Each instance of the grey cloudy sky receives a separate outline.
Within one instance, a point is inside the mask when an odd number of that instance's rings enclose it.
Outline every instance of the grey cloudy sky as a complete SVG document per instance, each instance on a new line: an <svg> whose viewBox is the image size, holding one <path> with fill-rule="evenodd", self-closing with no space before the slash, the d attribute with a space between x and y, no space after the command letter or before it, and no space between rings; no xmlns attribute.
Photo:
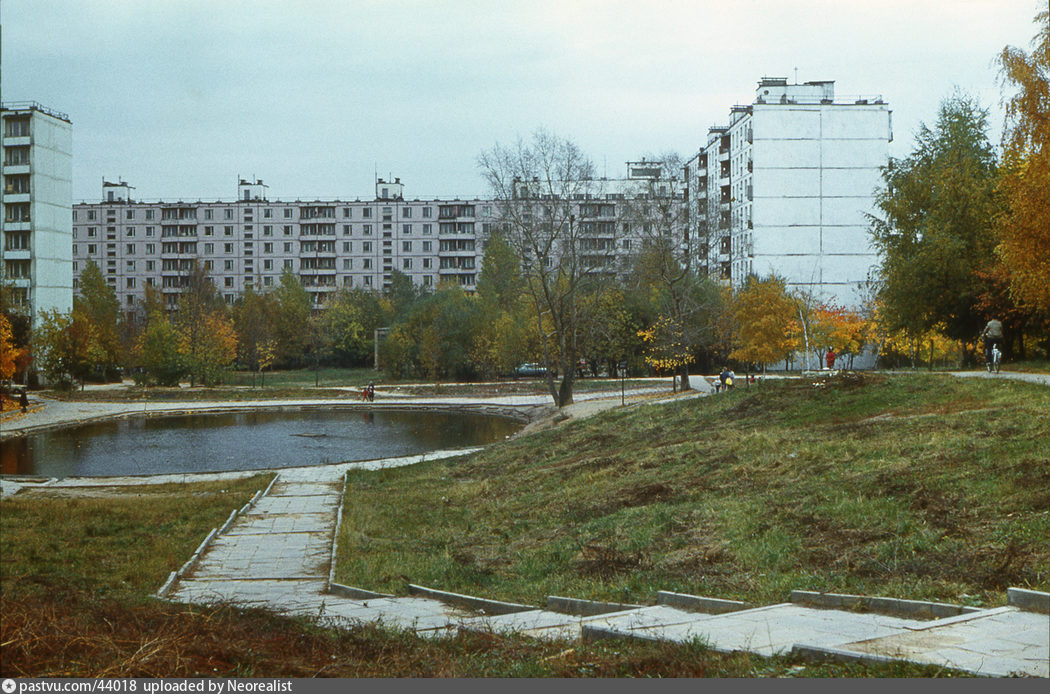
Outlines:
<svg viewBox="0 0 1050 694"><path fill-rule="evenodd" d="M576 141L610 177L622 175L625 161L658 152L695 153L710 126L727 120L730 105L752 101L757 80L764 75L836 80L837 95L881 94L894 109L894 156L907 154L920 121L932 122L939 102L958 86L991 107L992 135L997 138L1002 124L994 57L1006 44L1028 47L1035 30L1033 17L1046 0L632 0L502 0L251 0L2 0L2 100L34 100L70 115L74 129L74 200L100 198L102 177L127 179L142 199L234 198L237 176L263 178L273 198L371 198L374 171L401 177L408 197L482 196L487 192L475 166L478 152L543 127Z"/></svg>

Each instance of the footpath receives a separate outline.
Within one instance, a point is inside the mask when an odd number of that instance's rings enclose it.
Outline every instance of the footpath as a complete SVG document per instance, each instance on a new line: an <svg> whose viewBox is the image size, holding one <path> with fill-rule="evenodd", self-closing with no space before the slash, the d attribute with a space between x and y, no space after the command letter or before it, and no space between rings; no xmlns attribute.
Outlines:
<svg viewBox="0 0 1050 694"><path fill-rule="evenodd" d="M1010 588L1006 606L985 609L919 601L795 591L785 603L757 606L723 599L659 591L655 606L611 604L551 595L542 607L507 603L410 585L408 597L395 597L333 582L346 470L353 468L375 469L418 462L423 456L405 458L279 470L273 483L204 540L192 557L160 589L157 596L174 601L205 604L226 603L309 617L323 624L344 627L370 622L412 630L423 636L448 635L460 629L519 633L539 638L631 638L685 642L701 638L713 651L745 651L765 656L786 654L815 659L872 662L900 660L939 666L992 677L1019 676L1050 677L1050 593ZM86 480L82 478L50 482L54 488L123 483L140 478ZM620 403L618 398L579 403L571 414L579 417ZM426 459L463 454L466 450L426 454Z"/></svg>

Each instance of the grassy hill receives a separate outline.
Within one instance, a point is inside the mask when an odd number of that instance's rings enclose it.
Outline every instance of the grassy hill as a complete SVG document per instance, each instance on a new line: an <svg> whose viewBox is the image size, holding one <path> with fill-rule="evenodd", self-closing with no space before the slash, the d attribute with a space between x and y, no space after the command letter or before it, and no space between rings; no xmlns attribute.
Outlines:
<svg viewBox="0 0 1050 694"><path fill-rule="evenodd" d="M339 547L338 582L399 594L407 581L487 597L541 604L547 594L637 602L651 601L659 589L767 603L784 601L792 588L883 595L980 605L1003 604L1008 585L1050 590L1050 388L1004 380L960 379L944 375L861 375L769 382L717 396L613 411L501 444L471 457L349 476Z"/></svg>

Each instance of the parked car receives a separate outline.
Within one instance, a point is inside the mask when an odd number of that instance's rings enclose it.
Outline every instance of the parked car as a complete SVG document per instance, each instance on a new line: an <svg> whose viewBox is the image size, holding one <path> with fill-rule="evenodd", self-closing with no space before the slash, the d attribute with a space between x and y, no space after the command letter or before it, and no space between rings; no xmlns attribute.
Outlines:
<svg viewBox="0 0 1050 694"><path fill-rule="evenodd" d="M547 372L546 368L540 364L536 363L527 363L519 365L515 370L515 375L521 377L539 377L546 376Z"/></svg>

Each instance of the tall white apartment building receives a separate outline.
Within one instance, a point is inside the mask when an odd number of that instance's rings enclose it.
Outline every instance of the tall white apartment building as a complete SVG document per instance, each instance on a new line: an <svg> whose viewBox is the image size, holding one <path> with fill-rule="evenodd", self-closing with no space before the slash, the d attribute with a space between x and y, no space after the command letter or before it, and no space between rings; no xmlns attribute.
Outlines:
<svg viewBox="0 0 1050 694"><path fill-rule="evenodd" d="M749 275L765 276L774 273L786 279L790 288L805 290L821 300L856 307L861 301L859 286L879 260L869 240L867 214L873 211L875 191L881 182L881 168L887 164L892 133L890 107L878 96L835 98L833 81L816 81L790 85L785 78L763 78L759 83L753 104L732 107L729 124L710 128L706 145L687 163L685 171L691 230L700 240L699 265L739 288Z"/></svg>
<svg viewBox="0 0 1050 694"><path fill-rule="evenodd" d="M3 184L0 194L3 221L2 272L4 281L13 284L17 300L27 308L35 323L41 311L51 309L67 312L72 308L73 284L71 208L72 202L72 126L68 116L46 108L34 102L4 104L0 109L0 138L3 154Z"/></svg>

